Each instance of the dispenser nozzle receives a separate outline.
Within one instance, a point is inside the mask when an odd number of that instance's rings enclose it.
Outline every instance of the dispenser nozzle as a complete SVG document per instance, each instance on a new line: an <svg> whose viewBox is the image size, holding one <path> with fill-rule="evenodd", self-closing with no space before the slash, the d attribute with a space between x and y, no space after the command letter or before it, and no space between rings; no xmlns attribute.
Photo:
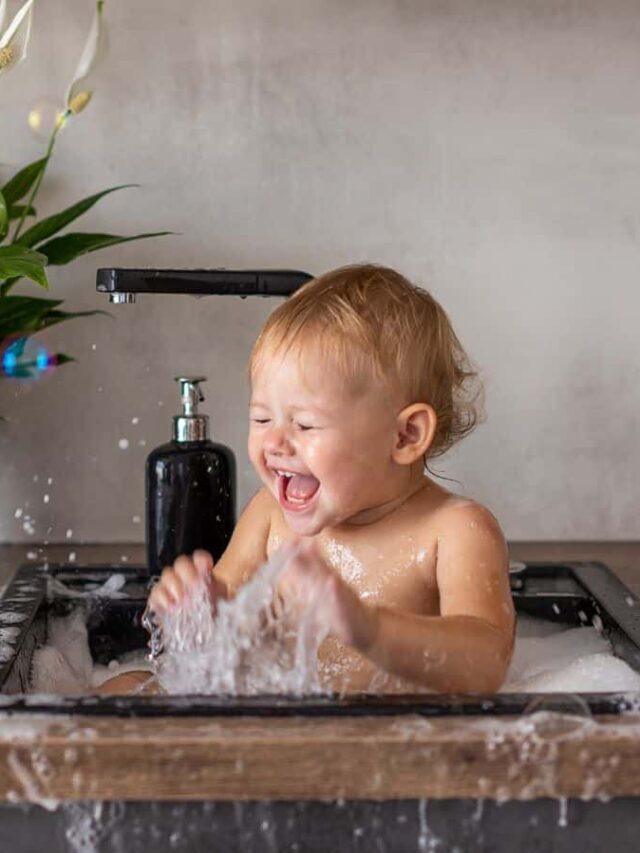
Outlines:
<svg viewBox="0 0 640 853"><path fill-rule="evenodd" d="M206 381L206 377L201 376L199 377L175 377L175 381L179 382L180 390L180 395L183 408L183 415L188 417L193 416L198 414L198 404L206 399L198 383Z"/></svg>

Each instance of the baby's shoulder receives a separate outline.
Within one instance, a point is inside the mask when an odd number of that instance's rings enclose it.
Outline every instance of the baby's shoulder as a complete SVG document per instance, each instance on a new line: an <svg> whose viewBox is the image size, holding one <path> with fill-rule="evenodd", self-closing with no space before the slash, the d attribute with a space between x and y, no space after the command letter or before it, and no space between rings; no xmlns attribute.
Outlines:
<svg viewBox="0 0 640 853"><path fill-rule="evenodd" d="M437 495L435 500L424 502L423 511L420 515L420 526L429 537L438 540L446 536L454 535L461 540L479 539L489 535L492 539L504 539L498 520L488 508L475 500L459 495L441 490L441 494Z"/></svg>
<svg viewBox="0 0 640 853"><path fill-rule="evenodd" d="M436 516L438 524L442 525L448 528L461 528L483 530L493 530L500 529L498 521L491 511L484 505L472 499L452 494L448 500L444 501L437 511Z"/></svg>

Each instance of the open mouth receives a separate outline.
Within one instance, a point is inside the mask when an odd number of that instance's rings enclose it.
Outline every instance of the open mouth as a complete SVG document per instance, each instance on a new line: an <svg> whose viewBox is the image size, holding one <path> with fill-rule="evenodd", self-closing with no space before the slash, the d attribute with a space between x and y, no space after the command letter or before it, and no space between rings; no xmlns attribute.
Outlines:
<svg viewBox="0 0 640 853"><path fill-rule="evenodd" d="M278 489L278 495L281 507L287 512L299 512L309 508L317 494L320 486L319 480L313 476L282 470L276 470Z"/></svg>

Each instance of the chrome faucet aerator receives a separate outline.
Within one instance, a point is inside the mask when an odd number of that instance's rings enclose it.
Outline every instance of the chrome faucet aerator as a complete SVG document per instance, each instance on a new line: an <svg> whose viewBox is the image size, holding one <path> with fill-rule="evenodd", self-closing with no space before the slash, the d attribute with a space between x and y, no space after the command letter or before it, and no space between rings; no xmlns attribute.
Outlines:
<svg viewBox="0 0 640 853"><path fill-rule="evenodd" d="M135 293L123 292L110 292L109 295L109 302L113 304L132 304L136 302L136 297Z"/></svg>

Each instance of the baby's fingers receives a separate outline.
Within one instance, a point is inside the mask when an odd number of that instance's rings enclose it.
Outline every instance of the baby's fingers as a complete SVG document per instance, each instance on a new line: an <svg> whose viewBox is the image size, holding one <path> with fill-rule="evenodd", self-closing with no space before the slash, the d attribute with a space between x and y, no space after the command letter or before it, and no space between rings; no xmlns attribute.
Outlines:
<svg viewBox="0 0 640 853"><path fill-rule="evenodd" d="M199 581L199 573L193 558L183 555L175 560L173 568L175 576L182 586L183 595L185 594Z"/></svg>
<svg viewBox="0 0 640 853"><path fill-rule="evenodd" d="M193 552L192 558L192 562L198 575L208 580L212 575L214 567L214 563L212 555L207 551L202 549L198 549Z"/></svg>
<svg viewBox="0 0 640 853"><path fill-rule="evenodd" d="M170 610L175 604L175 598L163 581L159 581L151 590L148 600L147 609L157 614L161 614Z"/></svg>

